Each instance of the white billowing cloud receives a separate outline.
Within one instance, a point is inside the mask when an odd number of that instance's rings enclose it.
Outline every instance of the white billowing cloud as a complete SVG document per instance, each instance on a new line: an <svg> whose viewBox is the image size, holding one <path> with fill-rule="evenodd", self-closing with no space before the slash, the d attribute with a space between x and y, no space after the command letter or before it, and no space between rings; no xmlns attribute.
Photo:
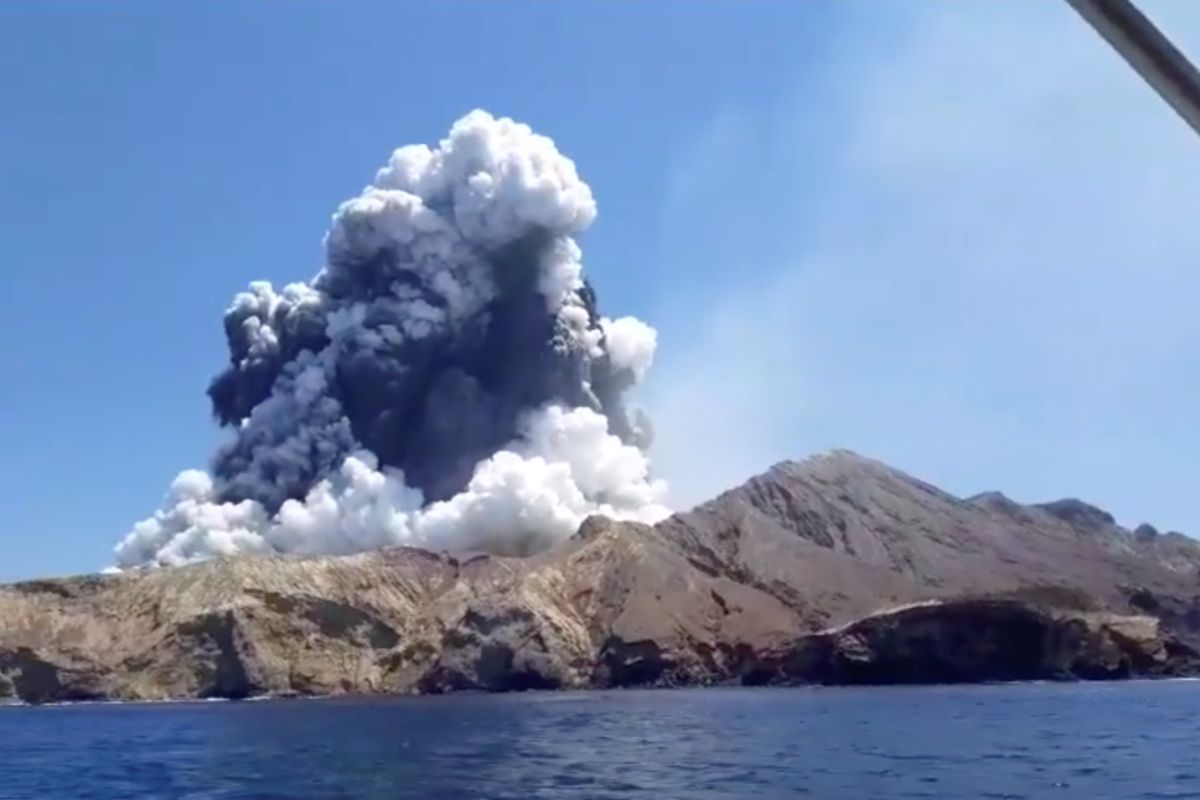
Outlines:
<svg viewBox="0 0 1200 800"><path fill-rule="evenodd" d="M161 512L137 524L116 549L118 566L172 566L217 556L248 552L282 552L302 554L347 554L403 544L438 550L528 554L571 536L586 517L593 514L652 523L670 514L663 501L667 485L651 478L646 454L609 434L605 417L589 409L553 405L528 413L522 424L523 437L479 464L466 489L450 499L425 506L420 492L406 486L402 472L382 467L372 453L361 450L346 457L337 470L316 484L302 500L288 499L272 518L257 501L218 502L210 475L196 470L184 471L176 480Z"/></svg>
<svg viewBox="0 0 1200 800"><path fill-rule="evenodd" d="M606 418L587 408L566 409L553 404L527 416L522 427L523 443L518 449L531 457L543 457L552 463L565 464L584 497L591 499L599 513L618 518L631 518L651 522L667 515L667 510L660 505L666 484L651 478L648 459L638 448L625 444L608 432Z"/></svg>
<svg viewBox="0 0 1200 800"><path fill-rule="evenodd" d="M589 186L580 179L573 163L559 154L550 138L536 134L527 125L505 118L497 119L478 109L458 120L435 151L423 145L400 147L376 177L375 186L416 194L430 202L453 201L456 227L471 241L496 246L511 241L512 232L540 228L575 234L586 228L596 217L596 205Z"/></svg>
<svg viewBox="0 0 1200 800"><path fill-rule="evenodd" d="M405 485L402 473L385 468L380 471L377 458L368 451L360 451L346 457L337 471L313 487L303 501L292 499L285 501L272 524L264 527L264 537L275 551L304 554L346 554L371 550L411 540L410 517L422 504L421 493Z"/></svg>
<svg viewBox="0 0 1200 800"><path fill-rule="evenodd" d="M116 549L119 566L129 566L145 563L178 564L220 555L231 555L243 552L262 552L269 549L261 535L267 524L266 514L258 503L248 500L236 503L217 503L214 496L212 479L207 473L197 470L185 470L176 477L161 510L148 519L138 522Z"/></svg>
<svg viewBox="0 0 1200 800"><path fill-rule="evenodd" d="M616 367L629 370L637 381L641 381L651 366L657 345L657 332L647 324L633 317L623 317L613 320L602 318L601 324L609 356Z"/></svg>
<svg viewBox="0 0 1200 800"><path fill-rule="evenodd" d="M1200 148L1193 133L1065 3L1015 2L895 4L880 13L892 34L883 41L852 27L841 35L836 66L818 71L838 83L834 93L805 89L790 108L733 110L719 116L674 177L681 186L721 187L721 192L680 191L666 217L683 223L664 246L669 253L697 235L735 239L743 229L755 233L710 265L702 248L684 251L689 268L714 279L692 281L716 299L700 315L687 292L673 284L657 321L674 313L676 299L692 317L665 336L649 395L657 430L655 459L683 500L700 500L777 460L832 446L852 446L964 491L1000 486L1032 496L1072 492L1134 512L1186 515L1186 441L1198 446L1195 417L1180 400L1200 388L1189 366L1200 334L1200 320L1191 307L1200 286L1200 236L1192 218L1200 204ZM1193 5L1145 1L1145 10L1183 43L1200 25ZM772 181L754 168L766 141ZM716 219L722 224L697 232L686 221ZM730 196L753 197L745 210L727 201Z"/></svg>
<svg viewBox="0 0 1200 800"><path fill-rule="evenodd" d="M582 520L579 512L589 504L572 478L569 466L561 462L549 462L540 457L526 458L505 449L479 465L467 489L449 500L433 504L421 515L416 524L422 546L446 550L484 550L501 554L521 554L533 552L571 535Z"/></svg>
<svg viewBox="0 0 1200 800"><path fill-rule="evenodd" d="M433 504L416 516L414 524L418 544L435 549L474 549L513 554L534 552L570 536L588 515L599 514L613 518L652 523L666 517L670 511L662 504L667 485L651 478L648 459L638 448L625 444L608 432L606 418L590 409L552 405L528 414L522 425L522 438L478 465L467 489L449 500Z"/></svg>

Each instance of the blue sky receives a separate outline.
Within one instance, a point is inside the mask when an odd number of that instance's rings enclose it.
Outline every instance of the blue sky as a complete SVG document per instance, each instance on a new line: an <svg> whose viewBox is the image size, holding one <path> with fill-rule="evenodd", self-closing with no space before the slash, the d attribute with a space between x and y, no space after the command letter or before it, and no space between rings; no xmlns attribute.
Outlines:
<svg viewBox="0 0 1200 800"><path fill-rule="evenodd" d="M601 215L583 242L586 264L607 314L638 314L660 328L660 359L644 397L659 430L654 459L681 504L701 499L779 460L841 445L878 457L963 494L997 487L1027 502L1075 494L1109 508L1123 521L1200 532L1197 492L1200 250L1200 142L1062 3L897 1L892 3L384 3L206 4L12 2L0 5L0 227L4 345L0 352L0 506L4 513L1 579L92 570L109 563L112 544L155 506L178 469L203 465L217 438L203 390L224 359L220 313L249 279L304 280L320 266L320 238L338 201L357 193L396 145L438 139L458 116L476 106L528 122L572 157L597 196ZM1189 52L1200 55L1200 16L1186 0L1143 0L1142 6Z"/></svg>

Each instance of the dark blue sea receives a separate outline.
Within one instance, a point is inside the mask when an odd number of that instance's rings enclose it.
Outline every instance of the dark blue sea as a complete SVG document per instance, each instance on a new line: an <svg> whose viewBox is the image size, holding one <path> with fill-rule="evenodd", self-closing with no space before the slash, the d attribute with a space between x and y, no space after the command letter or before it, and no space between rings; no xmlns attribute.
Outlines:
<svg viewBox="0 0 1200 800"><path fill-rule="evenodd" d="M455 696L422 698L0 708L0 797L75 800L94 798L279 798L513 798L680 798L937 798L1200 798L1200 682L1136 682L1108 684L842 689L751 689Z"/></svg>

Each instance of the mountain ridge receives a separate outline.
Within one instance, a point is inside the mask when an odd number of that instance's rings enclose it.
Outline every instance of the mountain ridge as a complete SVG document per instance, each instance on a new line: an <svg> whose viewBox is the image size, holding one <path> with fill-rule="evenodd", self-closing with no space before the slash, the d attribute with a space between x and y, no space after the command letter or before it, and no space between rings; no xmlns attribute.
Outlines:
<svg viewBox="0 0 1200 800"><path fill-rule="evenodd" d="M868 682L1183 674L1194 669L1200 645L1200 544L1184 537L1137 535L1080 500L1025 506L991 491L965 500L877 461L840 449L799 461L784 461L706 503L651 526L592 517L569 539L533 557L452 556L404 547L341 557L251 556L117 575L35 580L0 586L0 695L35 702L58 699L127 699L358 692L427 692L723 683Z"/></svg>

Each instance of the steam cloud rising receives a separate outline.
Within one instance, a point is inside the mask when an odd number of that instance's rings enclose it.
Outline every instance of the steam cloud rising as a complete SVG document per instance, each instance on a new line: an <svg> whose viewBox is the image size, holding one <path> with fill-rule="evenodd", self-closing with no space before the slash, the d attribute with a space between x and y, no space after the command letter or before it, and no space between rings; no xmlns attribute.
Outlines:
<svg viewBox="0 0 1200 800"><path fill-rule="evenodd" d="M527 553L570 535L588 513L651 521L665 516L663 483L652 479L644 450L651 436L647 421L627 408L623 395L643 378L653 359L657 333L636 318L603 319L581 268L581 250L574 239L597 215L591 191L551 141L519 123L476 110L459 120L436 148L419 145L398 148L363 193L339 206L325 239L326 264L312 280L277 289L258 281L235 297L223 320L231 361L208 388L215 415L234 435L213 457L208 471L187 470L176 478L162 508L135 526L115 550L118 566L169 565L240 552L349 553L400 543L440 549Z"/></svg>

